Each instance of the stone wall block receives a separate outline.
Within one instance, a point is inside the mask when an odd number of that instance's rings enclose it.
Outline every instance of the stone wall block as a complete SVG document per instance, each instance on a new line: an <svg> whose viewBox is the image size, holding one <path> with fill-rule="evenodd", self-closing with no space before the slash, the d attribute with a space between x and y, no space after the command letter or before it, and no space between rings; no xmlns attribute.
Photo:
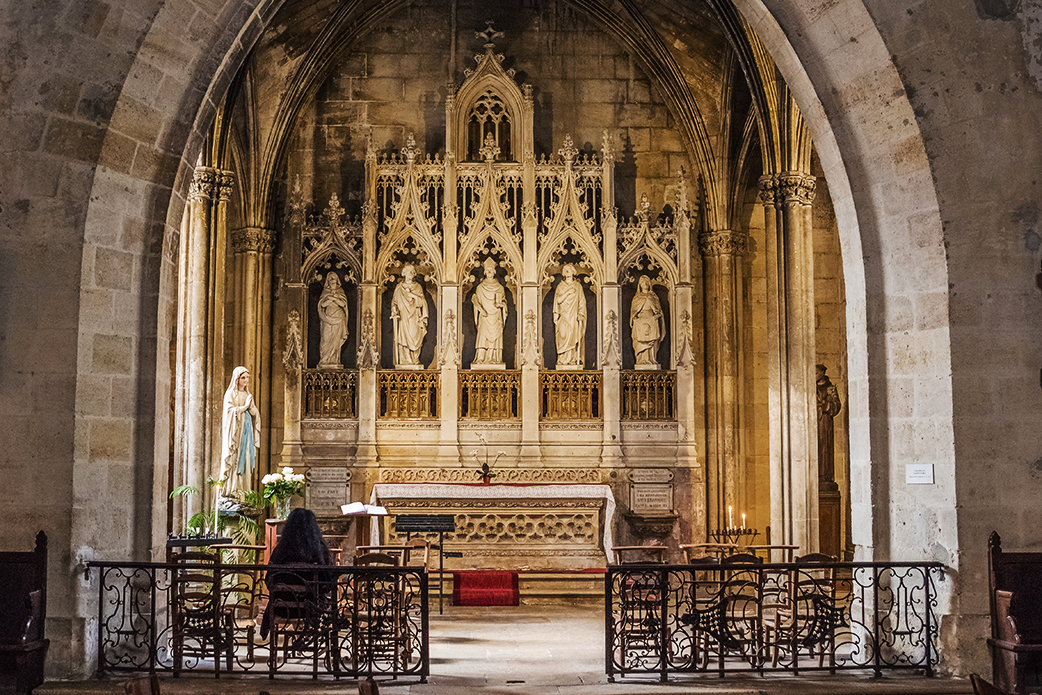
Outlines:
<svg viewBox="0 0 1042 695"><path fill-rule="evenodd" d="M105 135L105 130L95 125L56 117L51 120L44 139L44 150L50 153L92 163L97 161Z"/></svg>
<svg viewBox="0 0 1042 695"><path fill-rule="evenodd" d="M93 338L91 357L91 369L94 374L117 374L128 375L132 374L134 340L130 337L112 335L96 334Z"/></svg>
<svg viewBox="0 0 1042 695"><path fill-rule="evenodd" d="M153 145L157 142L159 134L166 119L163 113L141 102L124 97L121 101L120 107L113 115L110 127L114 130L147 145Z"/></svg>
<svg viewBox="0 0 1042 695"><path fill-rule="evenodd" d="M90 462L95 462L107 460L125 461L131 458L133 451L132 421L128 419L95 418L90 421L89 428L88 456ZM77 486L77 496L80 491Z"/></svg>
<svg viewBox="0 0 1042 695"><path fill-rule="evenodd" d="M102 247L97 247L95 255L93 281L94 285L104 288L126 290L130 290L132 285L134 265L135 258L133 254Z"/></svg>
<svg viewBox="0 0 1042 695"><path fill-rule="evenodd" d="M405 92L405 82L399 78L371 77L367 79L355 80L353 99L368 101L398 101L402 99Z"/></svg>
<svg viewBox="0 0 1042 695"><path fill-rule="evenodd" d="M8 111L0 116L0 122L4 127L4 137L0 139L0 153L13 152L31 152L36 150L40 147L47 122L47 115L34 112L20 112Z"/></svg>

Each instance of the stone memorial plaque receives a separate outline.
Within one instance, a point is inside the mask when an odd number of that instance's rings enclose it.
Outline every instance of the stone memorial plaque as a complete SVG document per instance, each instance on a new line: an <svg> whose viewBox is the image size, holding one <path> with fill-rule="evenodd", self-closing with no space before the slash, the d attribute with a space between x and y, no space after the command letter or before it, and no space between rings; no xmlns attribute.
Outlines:
<svg viewBox="0 0 1042 695"><path fill-rule="evenodd" d="M307 507L317 514L339 514L341 505L348 501L347 484L350 478L350 473L346 467L311 467L307 473L308 486L307 491Z"/></svg>
<svg viewBox="0 0 1042 695"><path fill-rule="evenodd" d="M673 514L673 486L669 484L635 484L631 484L630 504L631 512L640 515Z"/></svg>
<svg viewBox="0 0 1042 695"><path fill-rule="evenodd" d="M630 469L630 479L632 483L659 484L671 483L674 477L672 470L663 468L640 468L640 469Z"/></svg>

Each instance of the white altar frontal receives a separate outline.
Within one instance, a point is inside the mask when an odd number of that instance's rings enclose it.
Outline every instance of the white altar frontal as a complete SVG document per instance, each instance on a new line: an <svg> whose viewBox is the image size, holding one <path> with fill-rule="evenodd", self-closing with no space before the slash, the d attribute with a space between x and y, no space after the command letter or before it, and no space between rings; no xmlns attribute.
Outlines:
<svg viewBox="0 0 1042 695"><path fill-rule="evenodd" d="M612 523L616 502L609 486L598 484L468 484L376 484L372 490L371 502L386 507L389 515L379 541L394 544L400 539L390 527L395 514L450 514L455 517L456 533L445 535L445 550L463 553L461 557L445 557L446 569L494 569L548 571L577 570L602 568L613 559Z"/></svg>

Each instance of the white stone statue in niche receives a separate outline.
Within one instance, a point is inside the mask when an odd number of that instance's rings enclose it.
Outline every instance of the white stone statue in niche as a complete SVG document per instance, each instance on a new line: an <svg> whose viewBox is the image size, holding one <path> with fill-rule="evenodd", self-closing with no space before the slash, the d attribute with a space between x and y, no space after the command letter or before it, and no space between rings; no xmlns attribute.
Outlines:
<svg viewBox="0 0 1042 695"><path fill-rule="evenodd" d="M630 319L631 335L635 358L636 369L659 369L660 367L656 359L664 330L664 317L659 298L653 290L650 278L646 275L641 275L638 281L638 288L631 305Z"/></svg>
<svg viewBox="0 0 1042 695"><path fill-rule="evenodd" d="M505 291L502 285L496 278L496 262L491 258L487 258L483 264L485 278L475 289L472 295L473 310L476 327L475 354L471 367L479 366L486 369L502 369L506 366L502 359L503 339L503 332L507 311Z"/></svg>
<svg viewBox="0 0 1042 695"><path fill-rule="evenodd" d="M339 369L343 367L341 360L341 349L348 336L348 301L337 273L329 272L325 279L323 291L318 302L318 313L321 325L318 369Z"/></svg>
<svg viewBox="0 0 1042 695"><path fill-rule="evenodd" d="M413 369L421 369L420 352L426 334L428 319L428 309L423 288L415 279L416 271L412 265L405 265L402 271L402 280L395 289L391 306L391 317L393 325L394 342L393 359L396 368Z"/></svg>
<svg viewBox="0 0 1042 695"><path fill-rule="evenodd" d="M250 374L246 367L240 366L234 369L229 386L224 395L223 407L221 447L221 477L223 481L221 492L223 496L230 497L235 492L252 488L252 473L256 469L260 439L260 415L259 410L249 390Z"/></svg>
<svg viewBox="0 0 1042 695"><path fill-rule="evenodd" d="M556 368L560 370L581 370L584 366L584 352L587 315L586 310L586 301L581 282L576 279L574 265L568 264L562 268L562 280L557 286L553 303L553 319L555 327L557 358Z"/></svg>

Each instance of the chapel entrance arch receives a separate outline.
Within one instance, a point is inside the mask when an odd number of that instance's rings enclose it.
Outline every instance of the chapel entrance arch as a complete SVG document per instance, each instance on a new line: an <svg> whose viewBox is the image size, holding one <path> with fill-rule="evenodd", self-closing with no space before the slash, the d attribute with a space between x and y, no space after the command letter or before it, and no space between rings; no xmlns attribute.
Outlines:
<svg viewBox="0 0 1042 695"><path fill-rule="evenodd" d="M817 543L812 397L814 355L811 307L797 290L766 310L768 318L797 310L799 334L764 333L795 354L776 364L802 372L784 387L797 410L783 412L791 448L742 440L739 411L750 390L739 372L740 263L748 238L737 206L720 202L739 198L759 170L761 199L768 207L765 253L781 260L789 251L770 247L772 237L799 239L810 208L809 140L783 146L804 149L797 157L765 157L765 170L744 163L729 177L711 164L706 127L694 97L664 99L664 110L686 114L676 133L685 144L667 176L637 173L629 185L646 187L631 220L614 217L616 133L580 150L550 128L537 161L534 124L539 116L531 86L523 90L494 54L491 27L476 72L446 96L443 141L428 127L420 142L434 144L433 159L398 126L374 135L349 127L335 146L342 163L331 181L320 157L308 158L300 124L327 114L307 105L328 77L333 55L314 58L327 72L292 73L291 98L274 114L253 113L250 122L272 121L271 139L234 123L236 109L266 88L248 66L216 132L227 139L226 163L235 195L210 197L209 205L208 233L224 244L226 279L215 313L230 312L208 336L212 355L232 353L234 363L253 363L267 401L268 465L320 466L349 459L349 469L335 476L351 499L365 498L374 481L462 479L480 431L507 452L502 467L518 480L611 481L628 508L633 485L654 485L652 508L638 510L627 531L637 537L677 511L683 522L666 531L682 540L699 540L728 521L726 512L759 495L771 501L749 514L756 525L774 527L776 541L796 541L810 550ZM467 350L477 268L491 263L493 279L505 287L504 351L515 369L477 377ZM356 303L338 365L321 367L312 354L321 339L317 283L333 273ZM409 370L399 375L393 296L407 265L420 280L428 321ZM553 305L566 269L581 280L584 321L572 364L558 364L559 331ZM630 313L644 276L649 307L659 306L650 356L638 365ZM743 472L756 446L771 459L770 474L760 472L760 493L743 490ZM627 466L637 448L655 453L643 465L662 470L656 483L633 483ZM205 380L211 399L233 364L213 360ZM756 130L748 126L735 146L754 161ZM561 446L566 440L589 464L570 471ZM663 87L667 66L649 62L650 86ZM204 478L206 466L180 468L185 477ZM616 34L633 42L642 36L622 23ZM435 463L426 473L415 468L417 456ZM451 99L467 103L454 111Z"/></svg>

